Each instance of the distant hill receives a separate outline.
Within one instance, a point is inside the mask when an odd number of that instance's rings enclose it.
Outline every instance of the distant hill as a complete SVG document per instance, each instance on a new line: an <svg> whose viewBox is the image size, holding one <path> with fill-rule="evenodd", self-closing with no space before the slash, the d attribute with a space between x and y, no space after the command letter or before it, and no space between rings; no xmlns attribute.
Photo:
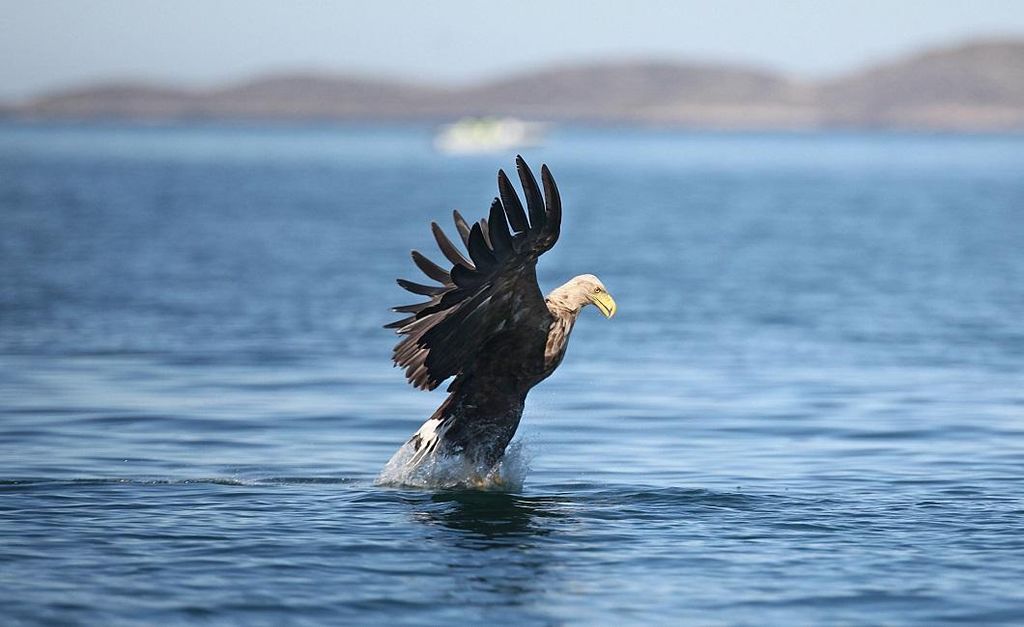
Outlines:
<svg viewBox="0 0 1024 627"><path fill-rule="evenodd" d="M818 85L818 102L825 122L830 125L979 129L1024 129L1024 41L973 43L957 47L930 51L891 63L880 65Z"/></svg>
<svg viewBox="0 0 1024 627"><path fill-rule="evenodd" d="M268 76L225 88L203 91L138 84L102 84L47 94L16 109L23 116L50 118L119 118L146 119L205 118L338 119L372 117L403 117L420 115L431 110L431 103L444 101L446 94L443 90L361 78L307 74Z"/></svg>
<svg viewBox="0 0 1024 627"><path fill-rule="evenodd" d="M1024 40L978 42L926 52L845 75L815 82L801 81L768 70L738 66L643 61L576 64L529 72L465 88L413 84L354 76L299 73L268 76L220 89L197 90L131 83L95 85L47 94L19 105L0 106L0 115L34 119L99 119L165 120L184 119L356 120L445 120L470 115L512 115L538 120L652 124L721 129L886 128L978 131L993 130L1024 130Z"/></svg>

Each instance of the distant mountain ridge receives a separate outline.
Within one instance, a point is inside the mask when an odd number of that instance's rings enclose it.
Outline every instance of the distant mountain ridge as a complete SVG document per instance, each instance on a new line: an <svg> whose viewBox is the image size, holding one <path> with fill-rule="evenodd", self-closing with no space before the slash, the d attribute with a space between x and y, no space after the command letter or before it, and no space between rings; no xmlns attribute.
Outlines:
<svg viewBox="0 0 1024 627"><path fill-rule="evenodd" d="M715 129L877 128L969 131L1024 130L1024 40L985 40L929 51L821 81L802 81L768 70L732 65L642 61L574 64L521 73L473 86L459 88L329 74L295 73L273 75L218 89L194 90L133 83L112 83L50 93L19 105L0 106L0 115L22 119L118 119L143 120L225 119L242 120L446 120L465 116L512 115L536 120L650 124Z"/></svg>

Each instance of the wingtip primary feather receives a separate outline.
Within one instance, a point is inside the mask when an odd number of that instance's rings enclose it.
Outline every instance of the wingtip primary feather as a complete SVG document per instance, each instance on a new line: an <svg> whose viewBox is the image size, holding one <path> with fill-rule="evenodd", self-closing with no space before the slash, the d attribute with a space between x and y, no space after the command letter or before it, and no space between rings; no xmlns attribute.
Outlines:
<svg viewBox="0 0 1024 627"><path fill-rule="evenodd" d="M442 293L447 289L446 287L426 285L400 278L396 280L397 284L408 291L418 295L433 296Z"/></svg>
<svg viewBox="0 0 1024 627"><path fill-rule="evenodd" d="M489 243L497 259L501 260L507 258L513 251L512 238L504 209L500 198L494 198L489 211Z"/></svg>
<svg viewBox="0 0 1024 627"><path fill-rule="evenodd" d="M411 256L414 263L426 276L440 283L445 284L450 283L450 277L449 272L445 270L417 250L412 250Z"/></svg>
<svg viewBox="0 0 1024 627"><path fill-rule="evenodd" d="M473 225L468 241L468 245L470 256L479 271L486 273L493 269L497 262L491 250L487 245L486 238L483 232L483 220Z"/></svg>
<svg viewBox="0 0 1024 627"><path fill-rule="evenodd" d="M454 265L463 265L471 269L475 266L460 253L444 232L437 222L431 222L431 228L436 241L444 256Z"/></svg>
<svg viewBox="0 0 1024 627"><path fill-rule="evenodd" d="M499 170L498 175L498 181L499 193L503 207L505 213L512 230L518 233L524 232L529 230L529 224L521 201L516 191L504 170Z"/></svg>
<svg viewBox="0 0 1024 627"><path fill-rule="evenodd" d="M542 176L542 183L544 187L545 207L549 224L549 229L557 233L560 227L562 212L562 208L560 196L555 180L546 164L542 164L541 172Z"/></svg>
<svg viewBox="0 0 1024 627"><path fill-rule="evenodd" d="M455 224L457 232L458 232L464 244L468 249L469 241L470 228L467 222L457 209L453 211L453 220Z"/></svg>
<svg viewBox="0 0 1024 627"><path fill-rule="evenodd" d="M517 168L526 201L530 222L530 227L531 231L542 230L546 222L546 211L544 205L544 200L535 178L531 170L521 156L517 156Z"/></svg>

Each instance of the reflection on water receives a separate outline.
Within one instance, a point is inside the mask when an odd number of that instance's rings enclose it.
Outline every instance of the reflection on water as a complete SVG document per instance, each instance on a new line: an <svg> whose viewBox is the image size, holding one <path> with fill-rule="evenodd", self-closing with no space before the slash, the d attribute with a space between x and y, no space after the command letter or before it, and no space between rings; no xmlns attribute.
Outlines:
<svg viewBox="0 0 1024 627"><path fill-rule="evenodd" d="M534 536L544 536L551 533L551 522L563 522L570 518L566 501L549 497L534 497L500 492L478 491L439 492L430 498L434 507L415 513L416 519L427 524L437 524L461 533L454 538L470 539L473 546L479 548L507 547L511 544L521 547L524 540Z"/></svg>
<svg viewBox="0 0 1024 627"><path fill-rule="evenodd" d="M449 594L476 604L483 603L494 607L507 608L529 607L539 596L564 584L550 577L564 568L563 560L547 541L561 527L574 523L563 499L548 497L532 497L501 492L452 491L435 494L414 508L413 518L428 528L425 540L453 577Z"/></svg>

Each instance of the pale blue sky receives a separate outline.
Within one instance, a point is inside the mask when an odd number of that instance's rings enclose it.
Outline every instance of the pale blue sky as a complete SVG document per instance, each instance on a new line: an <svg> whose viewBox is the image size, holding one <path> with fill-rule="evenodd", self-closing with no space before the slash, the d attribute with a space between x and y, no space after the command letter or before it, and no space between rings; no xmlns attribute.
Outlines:
<svg viewBox="0 0 1024 627"><path fill-rule="evenodd" d="M240 0L0 0L0 98L19 98L49 89L98 79L129 78L203 85L243 78L266 71L307 68L420 79L426 81L465 81L563 61L648 56L673 59L718 60L756 64L808 76L829 74L924 47L988 35L1024 36L1024 0L709 0L705 2L637 0L631 2L534 0L511 2L477 1L384 1L334 2L306 0L267 2Z"/></svg>

